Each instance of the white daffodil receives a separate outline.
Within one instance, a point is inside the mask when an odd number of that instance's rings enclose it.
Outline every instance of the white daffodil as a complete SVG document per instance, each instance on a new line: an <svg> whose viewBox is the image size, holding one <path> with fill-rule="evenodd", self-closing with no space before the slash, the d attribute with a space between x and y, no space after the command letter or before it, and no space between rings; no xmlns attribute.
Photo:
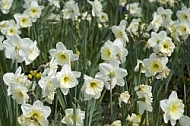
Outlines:
<svg viewBox="0 0 190 126"><path fill-rule="evenodd" d="M171 21L172 21L171 17L172 13L173 13L171 9L164 9L163 7L159 7L158 9L157 7L157 11L158 15L161 15L163 22L162 26L165 26L163 27L168 28Z"/></svg>
<svg viewBox="0 0 190 126"><path fill-rule="evenodd" d="M23 40L28 43L29 43L30 46L28 47L29 53L24 59L24 60L26 64L27 65L31 63L37 58L40 53L40 51L37 46L37 42L35 40L34 42L28 38L24 38Z"/></svg>
<svg viewBox="0 0 190 126"><path fill-rule="evenodd" d="M128 91L123 92L121 93L119 99L118 97L119 105L121 108L121 103L123 102L127 104L129 101L130 96Z"/></svg>
<svg viewBox="0 0 190 126"><path fill-rule="evenodd" d="M131 116L129 114L126 120L130 123L128 124L131 124L133 126L139 126L139 125L141 121L141 115L137 115L134 113L132 113Z"/></svg>
<svg viewBox="0 0 190 126"><path fill-rule="evenodd" d="M4 39L4 38L5 37L0 35L0 51L3 50L4 50L3 43L2 43Z"/></svg>
<svg viewBox="0 0 190 126"><path fill-rule="evenodd" d="M137 64L134 69L135 72L138 72L140 68L140 71L141 73L145 73L146 71L146 69L144 65L142 60L137 59ZM140 67L140 66L141 66L142 67Z"/></svg>
<svg viewBox="0 0 190 126"><path fill-rule="evenodd" d="M88 0L88 3L90 3L92 7L92 16L99 16L101 14L103 6L102 8L102 6L101 2L97 0L94 0L94 2Z"/></svg>
<svg viewBox="0 0 190 126"><path fill-rule="evenodd" d="M48 96L45 97L44 101L49 102L47 103L52 104L52 102L54 99L55 92L51 92Z"/></svg>
<svg viewBox="0 0 190 126"><path fill-rule="evenodd" d="M159 47L159 51L164 54L168 56L172 56L171 55L173 52L175 48L175 47L174 43L173 43L171 38L167 37L167 38L162 40L158 45Z"/></svg>
<svg viewBox="0 0 190 126"><path fill-rule="evenodd" d="M66 19L72 19L73 21L77 19L80 14L78 5L77 2L76 4L74 0L70 0L66 2L62 11L63 13L63 18Z"/></svg>
<svg viewBox="0 0 190 126"><path fill-rule="evenodd" d="M188 37L190 33L190 24L189 24L185 22L186 23L181 23L179 24L177 29L180 36L182 36L182 37L185 41Z"/></svg>
<svg viewBox="0 0 190 126"><path fill-rule="evenodd" d="M69 108L65 110L66 115L65 116L61 121L63 123L67 125L68 126L73 126L74 118L73 112L74 113L72 108ZM75 113L76 121L76 126L83 126L84 125L83 120L85 117L85 112L80 110L79 108L75 110L77 111Z"/></svg>
<svg viewBox="0 0 190 126"><path fill-rule="evenodd" d="M143 85L136 86L135 88L136 94L137 92L138 99L142 99L137 101L139 108L139 113L142 115L143 114L145 110L151 112L152 112L153 109L151 104L152 102L153 97L152 99L152 92L151 94L152 87L147 85L141 84Z"/></svg>
<svg viewBox="0 0 190 126"><path fill-rule="evenodd" d="M178 30L179 22L177 21L171 21L169 26L168 29L171 34L172 39L176 42L176 41L179 42L180 42L179 35L180 37Z"/></svg>
<svg viewBox="0 0 190 126"><path fill-rule="evenodd" d="M55 58L55 62L56 60L59 65L70 64L72 60L73 61L78 60L79 56L77 54L73 54L73 51L71 50L67 50L65 46L62 42L58 42L56 45L56 49L53 49L49 50L50 55Z"/></svg>
<svg viewBox="0 0 190 126"><path fill-rule="evenodd" d="M10 88L9 86L10 89L8 93L8 95L12 95L12 97L15 101L16 100L17 103L20 104L26 103L28 101L29 97L27 93L28 91L28 89L22 85L21 85L18 83L15 83L11 84Z"/></svg>
<svg viewBox="0 0 190 126"><path fill-rule="evenodd" d="M33 1L39 2L37 1L39 0L24 0L23 8L26 9L28 9Z"/></svg>
<svg viewBox="0 0 190 126"><path fill-rule="evenodd" d="M13 0L1 0L0 3L0 10L1 10L3 14L8 14L10 9L12 6Z"/></svg>
<svg viewBox="0 0 190 126"><path fill-rule="evenodd" d="M101 12L99 15L98 20L102 23L104 23L108 21L108 17L107 13Z"/></svg>
<svg viewBox="0 0 190 126"><path fill-rule="evenodd" d="M116 55L118 52L119 48L118 47L114 45L114 43L109 40L108 40L101 49L101 59L103 60L110 61L116 59Z"/></svg>
<svg viewBox="0 0 190 126"><path fill-rule="evenodd" d="M24 60L24 56L25 58L29 53L28 46L29 48L29 43L26 42L17 35L12 35L14 36L11 36L5 40L4 39L3 43L5 50L5 54L6 58L10 59L15 60L20 63Z"/></svg>
<svg viewBox="0 0 190 126"><path fill-rule="evenodd" d="M101 63L99 64L99 68L100 72L97 73L95 77L96 78L100 79L104 81L104 84L106 88L107 89L109 90L114 88L116 84L120 86L124 86L125 83L123 77L127 76L127 74L128 74L126 69L120 68L119 69L119 65L118 62L114 60L115 61L111 61L108 65L108 63Z"/></svg>
<svg viewBox="0 0 190 126"><path fill-rule="evenodd" d="M153 19L149 25L148 26L148 30L149 30L153 29L156 33L160 27L161 27L163 23L162 16L158 14L156 13L158 12L154 12L153 15Z"/></svg>
<svg viewBox="0 0 190 126"><path fill-rule="evenodd" d="M127 2L127 0L119 0L119 6L120 6L124 7Z"/></svg>
<svg viewBox="0 0 190 126"><path fill-rule="evenodd" d="M160 57L162 58L156 57L158 56L154 53L152 53L149 58L147 58L143 60L143 65L144 63L146 70L145 75L146 77L157 76L155 75L161 72L163 72L163 71L166 67L167 61L168 63L168 58L166 57Z"/></svg>
<svg viewBox="0 0 190 126"><path fill-rule="evenodd" d="M48 126L49 124L48 120L47 119L51 112L51 111L50 107L46 106L44 106L42 102L38 100L34 102L33 105L27 104L25 103L21 105L21 109L23 113L19 118L18 116L18 121L20 125L27 126L39 126L37 125L44 126Z"/></svg>
<svg viewBox="0 0 190 126"><path fill-rule="evenodd" d="M10 20L8 21L4 21L0 22L2 23L1 33L7 37L5 38L7 38L14 35L18 35L22 32L19 31L20 27L16 24L14 20Z"/></svg>
<svg viewBox="0 0 190 126"><path fill-rule="evenodd" d="M139 18L137 19L133 19L127 29L127 31L133 33L134 35L138 35L138 30L140 25L141 19Z"/></svg>
<svg viewBox="0 0 190 126"><path fill-rule="evenodd" d="M130 13L132 16L137 17L141 17L142 15L142 9L143 8L139 7L139 3L138 2L134 2L134 3L127 4L126 8Z"/></svg>
<svg viewBox="0 0 190 126"><path fill-rule="evenodd" d="M44 7L45 6L39 6L37 1L32 1L29 5L29 6L25 11L24 13L28 14L30 17L32 21L32 22L36 22L37 19L40 18L42 11Z"/></svg>
<svg viewBox="0 0 190 126"><path fill-rule="evenodd" d="M121 126L121 120L117 120L115 121L110 125L104 125L107 126Z"/></svg>
<svg viewBox="0 0 190 126"><path fill-rule="evenodd" d="M19 66L16 71L15 73L9 72L11 73L5 73L3 76L3 80L6 85L9 86L13 83L17 83L23 85L25 85L25 83L27 80L27 76L25 76L22 72L21 74L22 69L21 71L21 66Z"/></svg>
<svg viewBox="0 0 190 126"><path fill-rule="evenodd" d="M50 4L51 5L56 6L54 7L60 8L60 0L48 0Z"/></svg>
<svg viewBox="0 0 190 126"><path fill-rule="evenodd" d="M84 98L85 100L89 100L93 98L95 99L99 99L100 95L101 97L101 93L102 91L104 86L104 82L101 80L95 78L95 79L89 76L85 75L84 78L85 82L84 80L84 85L83 85L81 90L84 91Z"/></svg>
<svg viewBox="0 0 190 126"><path fill-rule="evenodd" d="M112 31L114 34L116 38L121 39L125 44L126 41L129 42L129 40L125 31L126 27L126 20L121 20L120 24L118 25L120 26L115 26L117 25L112 26Z"/></svg>
<svg viewBox="0 0 190 126"><path fill-rule="evenodd" d="M190 12L189 8L188 8L184 5L183 5L181 10L178 10L176 14L176 15L181 23L185 23L183 22L187 23L190 23Z"/></svg>
<svg viewBox="0 0 190 126"><path fill-rule="evenodd" d="M178 99L178 97L176 91L172 91L172 92L169 97L169 99L165 99L160 101L160 106L163 111L164 111L164 115L163 116L165 124L166 122L167 124L170 119L170 121L172 126L174 126L176 124L176 120L181 119L179 118L183 115L184 111L184 105L182 101L183 100Z"/></svg>
<svg viewBox="0 0 190 126"><path fill-rule="evenodd" d="M61 71L57 73L57 74L56 76L60 84L60 88L63 94L66 95L68 94L70 88L72 88L76 86L77 84L78 86L78 82L77 78L79 78L81 74L80 72L75 71L71 71L71 67L70 66L66 64L66 65L63 66Z"/></svg>
<svg viewBox="0 0 190 126"><path fill-rule="evenodd" d="M121 39L115 39L113 43L115 47L116 45L117 49L117 53L115 57L119 64L124 63L126 60L126 56L128 55L128 51L124 46L124 44Z"/></svg>
<svg viewBox="0 0 190 126"><path fill-rule="evenodd" d="M57 71L58 66L57 61L53 60L55 59L53 57L50 62L45 65L45 68L42 74L42 76L44 76L49 75L47 76L51 75L54 75Z"/></svg>
<svg viewBox="0 0 190 126"><path fill-rule="evenodd" d="M51 94L54 90L60 86L58 82L56 77L52 75L48 76L42 76L42 78L40 79L38 83L42 90L42 97L45 97Z"/></svg>
<svg viewBox="0 0 190 126"><path fill-rule="evenodd" d="M25 28L30 27L32 26L32 22L31 19L28 14L24 13L25 14L16 13L15 12L14 17L17 23L21 28Z"/></svg>

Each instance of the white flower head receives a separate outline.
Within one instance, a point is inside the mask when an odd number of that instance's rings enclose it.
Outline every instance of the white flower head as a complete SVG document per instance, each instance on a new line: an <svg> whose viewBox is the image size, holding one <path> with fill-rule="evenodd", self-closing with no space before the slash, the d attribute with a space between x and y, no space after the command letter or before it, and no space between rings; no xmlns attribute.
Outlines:
<svg viewBox="0 0 190 126"><path fill-rule="evenodd" d="M35 40L34 42L28 38L26 38L22 40L26 40L24 41L30 44L29 49L29 54L24 58L26 65L30 64L31 63L39 56L40 52L40 51L37 46L37 42Z"/></svg>
<svg viewBox="0 0 190 126"><path fill-rule="evenodd" d="M73 61L78 60L79 56L77 54L73 54L73 51L71 50L67 50L65 46L62 42L58 42L56 45L56 49L53 49L49 50L50 55L55 58L55 62L56 60L59 65L70 64L72 60Z"/></svg>
<svg viewBox="0 0 190 126"><path fill-rule="evenodd" d="M157 10L158 15L161 15L163 22L163 24L162 25L166 28L168 28L171 21L172 21L171 17L172 13L173 13L171 9L164 9L163 7L159 7Z"/></svg>
<svg viewBox="0 0 190 126"><path fill-rule="evenodd" d="M42 11L44 7L45 6L39 6L37 1L32 1L29 5L29 6L25 11L24 13L28 14L30 17L32 21L32 22L36 22L37 19L40 18Z"/></svg>
<svg viewBox="0 0 190 126"><path fill-rule="evenodd" d="M160 27L161 27L163 23L162 16L158 14L155 12L153 14L153 19L150 24L149 23L148 30L149 30L153 29L156 33Z"/></svg>
<svg viewBox="0 0 190 126"><path fill-rule="evenodd" d="M184 5L183 5L181 10L178 10L176 14L180 22L185 23L183 22L190 23L190 12L189 8L188 8Z"/></svg>
<svg viewBox="0 0 190 126"><path fill-rule="evenodd" d="M3 14L8 14L10 9L12 6L13 0L1 0L0 3L0 10L1 10Z"/></svg>
<svg viewBox="0 0 190 126"><path fill-rule="evenodd" d="M2 21L0 24L1 33L7 37L5 38L7 38L14 35L18 35L22 32L19 31L20 28L19 25L16 24L14 20L8 20L10 21L5 20L7 21Z"/></svg>
<svg viewBox="0 0 190 126"><path fill-rule="evenodd" d="M29 53L29 49L28 51L29 43L25 42L25 40L20 38L20 36L16 35L12 35L14 36L11 36L7 39L3 41L3 43L5 50L5 54L6 58L15 60L20 63L23 62L25 56L26 57Z"/></svg>
<svg viewBox="0 0 190 126"><path fill-rule="evenodd" d="M113 60L116 59L116 55L118 52L118 47L113 44L113 42L112 42L109 40L108 40L101 49L101 59L111 61L109 60Z"/></svg>
<svg viewBox="0 0 190 126"><path fill-rule="evenodd" d="M145 73L146 71L146 69L144 65L142 60L137 59L137 64L134 69L135 72L138 72L140 70L141 73Z"/></svg>
<svg viewBox="0 0 190 126"><path fill-rule="evenodd" d="M10 86L15 83L19 84L24 86L26 81L27 81L27 76L26 76L22 73L21 72L22 68L21 70L21 66L19 66L16 71L15 73L9 72L10 73L5 73L3 77L3 80L7 86Z"/></svg>
<svg viewBox="0 0 190 126"><path fill-rule="evenodd" d="M8 88L10 88L9 93L8 95L12 95L12 97L15 101L16 100L17 103L20 104L26 103L28 101L29 97L27 93L28 91L28 89L22 85L21 85L17 83L13 83L15 84L10 84L12 85Z"/></svg>
<svg viewBox="0 0 190 126"><path fill-rule="evenodd" d="M104 86L104 82L101 80L94 78L93 78L89 76L85 75L84 77L85 81L84 80L84 85L83 85L81 90L84 91L84 98L85 100L89 100L93 98L95 99L99 99L100 95L101 97L101 93L102 91Z"/></svg>
<svg viewBox="0 0 190 126"><path fill-rule="evenodd" d="M99 16L101 14L102 10L102 5L100 1L96 0L94 0L94 2L88 0L88 3L90 3L92 7L92 16Z"/></svg>
<svg viewBox="0 0 190 126"><path fill-rule="evenodd" d="M134 113L132 113L131 116L129 114L126 120L131 124L133 125L131 126L139 126L139 125L141 121L141 115L137 115Z"/></svg>
<svg viewBox="0 0 190 126"><path fill-rule="evenodd" d="M80 72L75 71L71 71L71 69L70 65L67 65L67 64L63 66L61 71L56 74L58 75L56 75L58 80L60 84L60 88L63 94L66 95L68 94L70 88L72 88L76 86L77 84L78 86L78 82L77 78L79 78L81 74Z"/></svg>
<svg viewBox="0 0 190 126"><path fill-rule="evenodd" d="M171 38L167 37L169 38L164 39L158 44L159 46L159 51L164 54L168 56L172 56L171 55L173 52L175 48L175 47L174 43L173 43Z"/></svg>
<svg viewBox="0 0 190 126"><path fill-rule="evenodd" d="M139 3L138 2L134 2L134 3L127 4L126 7L126 8L132 16L137 17L141 17L142 15L142 9L143 8L139 7Z"/></svg>
<svg viewBox="0 0 190 126"><path fill-rule="evenodd" d="M129 101L130 96L128 91L123 92L121 93L119 99L118 97L119 105L121 108L121 103L123 102L127 104Z"/></svg>
<svg viewBox="0 0 190 126"><path fill-rule="evenodd" d="M114 88L116 84L120 86L124 86L125 83L123 78L128 74L126 69L120 68L119 69L119 65L117 61L114 60L112 61L108 64L109 63L101 63L99 64L99 68L100 72L97 73L95 77L96 78L100 79L104 81L104 84L106 88L107 89L109 90Z"/></svg>
<svg viewBox="0 0 190 126"><path fill-rule="evenodd" d="M77 2L76 4L74 0L70 0L66 2L64 6L64 9L62 10L63 14L63 18L66 19L72 19L73 21L77 19L80 14L78 5Z"/></svg>
<svg viewBox="0 0 190 126"><path fill-rule="evenodd" d="M45 97L49 95L53 92L54 92L54 90L60 86L58 82L56 77L52 75L48 76L46 76L41 78L38 83L39 83L39 85L42 89L42 97Z"/></svg>
<svg viewBox="0 0 190 126"><path fill-rule="evenodd" d="M158 56L154 53L152 53L149 58L147 58L143 60L143 64L144 64L146 69L145 76L147 77L156 76L156 74L163 72L163 71L166 67L167 61L168 63L168 58L166 57L160 57L162 58L156 57Z"/></svg>
<svg viewBox="0 0 190 126"><path fill-rule="evenodd" d="M27 104L25 103L21 105L21 108L23 113L19 118L18 116L19 124L22 125L26 125L35 126L39 125L44 126L48 126L49 123L47 119L51 112L51 111L50 107L46 106L44 106L42 102L38 100L34 102L33 105Z"/></svg>
<svg viewBox="0 0 190 126"><path fill-rule="evenodd" d="M67 125L68 126L73 126L74 118L73 111L75 111L71 108L69 108L65 110L66 115L65 116L61 121L63 123ZM76 116L75 114L76 120L76 125L79 126L83 126L84 122L83 124L83 120L85 117L85 112L80 110L79 108L77 109L76 110Z"/></svg>
<svg viewBox="0 0 190 126"><path fill-rule="evenodd" d="M31 19L28 14L24 13L24 14L15 13L14 16L15 19L17 23L21 28L25 28L30 27L32 26L32 22Z"/></svg>
<svg viewBox="0 0 190 126"><path fill-rule="evenodd" d="M163 111L164 111L164 116L163 114L164 120L165 121L163 122L168 123L169 119L170 121L172 126L174 126L176 124L176 120L181 119L179 118L183 115L184 111L184 105L182 101L183 100L178 99L177 93L176 91L172 91L172 92L169 97L169 99L165 99L160 101L160 106Z"/></svg>
<svg viewBox="0 0 190 126"><path fill-rule="evenodd" d="M126 27L126 20L121 20L120 24L119 25L119 26L114 25L113 27L112 25L112 31L114 34L116 38L121 39L125 44L126 40L128 43L129 41L128 37L125 31Z"/></svg>

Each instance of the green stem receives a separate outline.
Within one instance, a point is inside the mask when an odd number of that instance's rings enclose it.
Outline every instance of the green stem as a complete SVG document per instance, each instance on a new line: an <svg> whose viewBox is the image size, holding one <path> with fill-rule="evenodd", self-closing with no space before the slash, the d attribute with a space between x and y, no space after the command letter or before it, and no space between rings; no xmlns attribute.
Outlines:
<svg viewBox="0 0 190 126"><path fill-rule="evenodd" d="M92 103L93 102L91 107L89 121L88 126L91 126L92 119L93 115L96 102L96 100L94 99L92 99Z"/></svg>
<svg viewBox="0 0 190 126"><path fill-rule="evenodd" d="M111 87L112 80L110 83L110 106L111 118L111 123L112 123L114 119L113 110L112 97L112 85Z"/></svg>
<svg viewBox="0 0 190 126"><path fill-rule="evenodd" d="M88 101L86 101L86 105L85 116L85 126L89 125L88 124L88 114L87 116L88 112Z"/></svg>

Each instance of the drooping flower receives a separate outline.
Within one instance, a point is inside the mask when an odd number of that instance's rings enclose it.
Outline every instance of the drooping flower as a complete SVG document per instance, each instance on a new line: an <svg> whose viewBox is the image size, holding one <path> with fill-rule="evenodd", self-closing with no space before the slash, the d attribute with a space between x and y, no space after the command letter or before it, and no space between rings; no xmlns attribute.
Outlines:
<svg viewBox="0 0 190 126"><path fill-rule="evenodd" d="M3 14L8 14L10 9L12 6L13 0L1 0L0 3L0 10L1 10Z"/></svg>
<svg viewBox="0 0 190 126"><path fill-rule="evenodd" d="M170 121L172 126L174 126L176 124L176 120L181 119L179 118L183 115L184 111L184 105L181 99L178 99L177 93L176 91L172 91L168 99L161 100L160 102L160 106L161 108L164 112L163 119L164 117L164 122L167 123L169 122L167 121Z"/></svg>
<svg viewBox="0 0 190 126"><path fill-rule="evenodd" d="M90 3L92 7L92 16L99 16L101 14L102 10L102 5L100 1L96 0L94 0L94 2L88 0L88 3Z"/></svg>
<svg viewBox="0 0 190 126"><path fill-rule="evenodd" d="M139 108L139 113L142 115L143 114L145 110L151 112L152 112L153 109L151 104L152 102L153 97L152 99L152 92L151 94L152 87L147 85L142 84L142 85L137 86L136 85L135 90L137 94L139 99L142 99L137 101Z"/></svg>
<svg viewBox="0 0 190 126"><path fill-rule="evenodd" d="M119 99L118 97L119 105L121 108L121 103L123 102L127 104L129 101L130 96L128 91L123 92L121 93Z"/></svg>
<svg viewBox="0 0 190 126"><path fill-rule="evenodd" d="M137 17L141 17L142 15L142 9L143 8L139 7L139 3L137 2L133 2L135 3L131 3L126 5L126 9L129 11L132 16Z"/></svg>
<svg viewBox="0 0 190 126"><path fill-rule="evenodd" d="M139 125L141 121L141 115L137 115L134 113L132 113L131 116L129 114L126 120L130 123L128 124L131 124L133 126L139 126Z"/></svg>
<svg viewBox="0 0 190 126"><path fill-rule="evenodd" d="M23 113L19 118L18 116L18 121L20 125L29 126L35 126L39 125L44 126L48 126L49 123L47 119L51 112L51 111L50 107L46 106L44 106L42 102L38 100L34 102L33 105L32 105L25 103L21 105L21 108Z"/></svg>
<svg viewBox="0 0 190 126"><path fill-rule="evenodd" d="M66 19L72 19L73 21L77 19L80 14L78 5L77 2L76 4L74 0L70 0L66 2L62 11L63 13L63 18Z"/></svg>
<svg viewBox="0 0 190 126"><path fill-rule="evenodd" d="M63 123L67 125L68 126L73 126L74 118L73 112L73 108L69 108L65 110L66 115L65 116L61 121ZM76 126L83 126L84 122L83 124L83 120L85 117L85 112L80 110L79 108L75 110L77 111L75 112L76 114L75 113L76 121Z"/></svg>

